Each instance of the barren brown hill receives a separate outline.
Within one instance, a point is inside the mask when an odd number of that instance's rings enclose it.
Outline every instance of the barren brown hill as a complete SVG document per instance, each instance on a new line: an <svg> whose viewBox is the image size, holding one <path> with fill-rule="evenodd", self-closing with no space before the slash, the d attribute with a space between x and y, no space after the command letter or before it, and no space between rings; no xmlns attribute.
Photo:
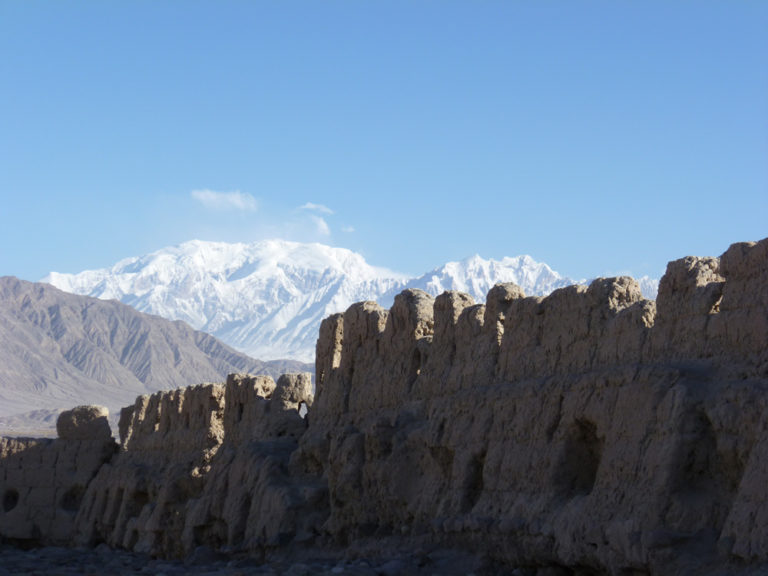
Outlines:
<svg viewBox="0 0 768 576"><path fill-rule="evenodd" d="M233 371L276 376L287 371L307 371L309 365L293 361L262 362L238 352L209 335L195 330L184 322L174 322L138 312L125 304L65 293L47 284L26 282L13 277L1 277L0 282L0 430L19 429L37 420L42 427L53 427L57 411L79 404L103 404L117 413L122 406L132 403L137 395L188 385L193 382L218 381Z"/></svg>

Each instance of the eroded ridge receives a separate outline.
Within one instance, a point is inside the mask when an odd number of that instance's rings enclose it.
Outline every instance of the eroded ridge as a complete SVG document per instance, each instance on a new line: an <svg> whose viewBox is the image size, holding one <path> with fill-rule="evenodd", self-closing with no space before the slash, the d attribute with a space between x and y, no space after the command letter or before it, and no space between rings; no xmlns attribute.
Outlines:
<svg viewBox="0 0 768 576"><path fill-rule="evenodd" d="M418 289L402 292L388 311L369 301L324 320L317 343L315 398L307 375L283 376L276 384L267 378L232 375L224 385L204 385L140 398L120 415L121 450L105 449L76 498L69 499L69 522L56 532L48 520L12 537L86 544L99 543L164 556L186 556L200 546L270 555L295 554L297 550L362 550L434 546L465 548L506 567L557 567L584 574L635 574L746 573L768 560L768 444L764 432L768 418L768 240L733 245L719 258L688 257L669 263L655 302L643 299L636 281L623 276L557 290L545 298L526 297L517 285L496 285L481 305L462 293L447 292L434 299ZM9 519L32 514L28 478L10 470L58 465L36 460L35 451L57 453L83 437L66 433L57 441L3 441L1 535L11 537ZM72 482L57 472L54 493Z"/></svg>

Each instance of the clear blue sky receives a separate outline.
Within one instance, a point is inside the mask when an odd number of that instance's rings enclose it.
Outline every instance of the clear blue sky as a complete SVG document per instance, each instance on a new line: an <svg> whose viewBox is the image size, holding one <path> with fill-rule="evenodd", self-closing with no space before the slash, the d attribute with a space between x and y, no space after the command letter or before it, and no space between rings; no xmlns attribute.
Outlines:
<svg viewBox="0 0 768 576"><path fill-rule="evenodd" d="M0 273L36 281L50 271L72 272L99 267L190 239L249 241L269 237L319 241L359 251L373 264L416 274L474 253L495 258L527 253L574 278L624 273L660 275L667 261L689 254L718 255L733 242L768 237L768 2L455 1L51 2L0 0Z"/></svg>

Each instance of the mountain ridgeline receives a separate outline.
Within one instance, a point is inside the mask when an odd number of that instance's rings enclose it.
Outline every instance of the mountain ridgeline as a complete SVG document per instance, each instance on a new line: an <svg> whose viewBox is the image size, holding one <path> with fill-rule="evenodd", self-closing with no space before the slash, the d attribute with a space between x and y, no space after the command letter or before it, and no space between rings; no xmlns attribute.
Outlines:
<svg viewBox="0 0 768 576"><path fill-rule="evenodd" d="M269 240L248 244L238 244L192 241L138 258L125 259L110 268L71 274L52 273L43 280L72 293L119 300L142 311L175 320L183 320L195 328L212 334L231 346L257 358L293 358L305 361L313 361L318 331L323 318L346 309L354 302L372 300L385 307L392 306L395 295L407 288L419 288L436 297L445 290L458 290L469 294L478 301L483 301L488 291L497 283L514 282L528 294L540 296L578 282L561 276L546 265L526 256L489 260L474 256L460 262L451 262L418 277L412 277L369 265L362 256L346 249L316 244L304 244L279 240ZM657 281L643 277L639 281L645 297L656 298Z"/></svg>

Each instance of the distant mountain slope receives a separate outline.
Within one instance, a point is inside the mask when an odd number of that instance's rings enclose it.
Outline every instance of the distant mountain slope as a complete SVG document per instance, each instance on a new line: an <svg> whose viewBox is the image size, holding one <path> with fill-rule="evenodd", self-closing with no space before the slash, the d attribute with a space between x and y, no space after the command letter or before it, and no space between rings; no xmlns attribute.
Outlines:
<svg viewBox="0 0 768 576"><path fill-rule="evenodd" d="M420 288L434 295L453 289L470 293L479 302L484 302L487 291L497 282L516 282L528 295L545 295L557 288L576 283L527 256L488 261L477 256L459 262L452 262L416 278L368 265L362 256L346 249L278 240L269 240L248 244L191 241L138 258L125 259L110 268L71 274L51 273L45 280L65 291L103 298L114 298L145 312L188 322L194 327L214 335L231 346L259 358L293 358L312 362L320 322L328 315L345 310L353 302L374 299L387 308L392 304L395 295L407 287Z"/></svg>
<svg viewBox="0 0 768 576"><path fill-rule="evenodd" d="M104 404L112 411L132 403L137 395L208 381L221 381L230 372L268 373L274 375L289 371L305 371L313 367L295 361L261 362L234 350L210 335L194 330L187 324L141 313L122 303L66 293L47 284L26 282L12 277L1 277L0 282L0 418L36 411L41 419L46 412L85 403Z"/></svg>

